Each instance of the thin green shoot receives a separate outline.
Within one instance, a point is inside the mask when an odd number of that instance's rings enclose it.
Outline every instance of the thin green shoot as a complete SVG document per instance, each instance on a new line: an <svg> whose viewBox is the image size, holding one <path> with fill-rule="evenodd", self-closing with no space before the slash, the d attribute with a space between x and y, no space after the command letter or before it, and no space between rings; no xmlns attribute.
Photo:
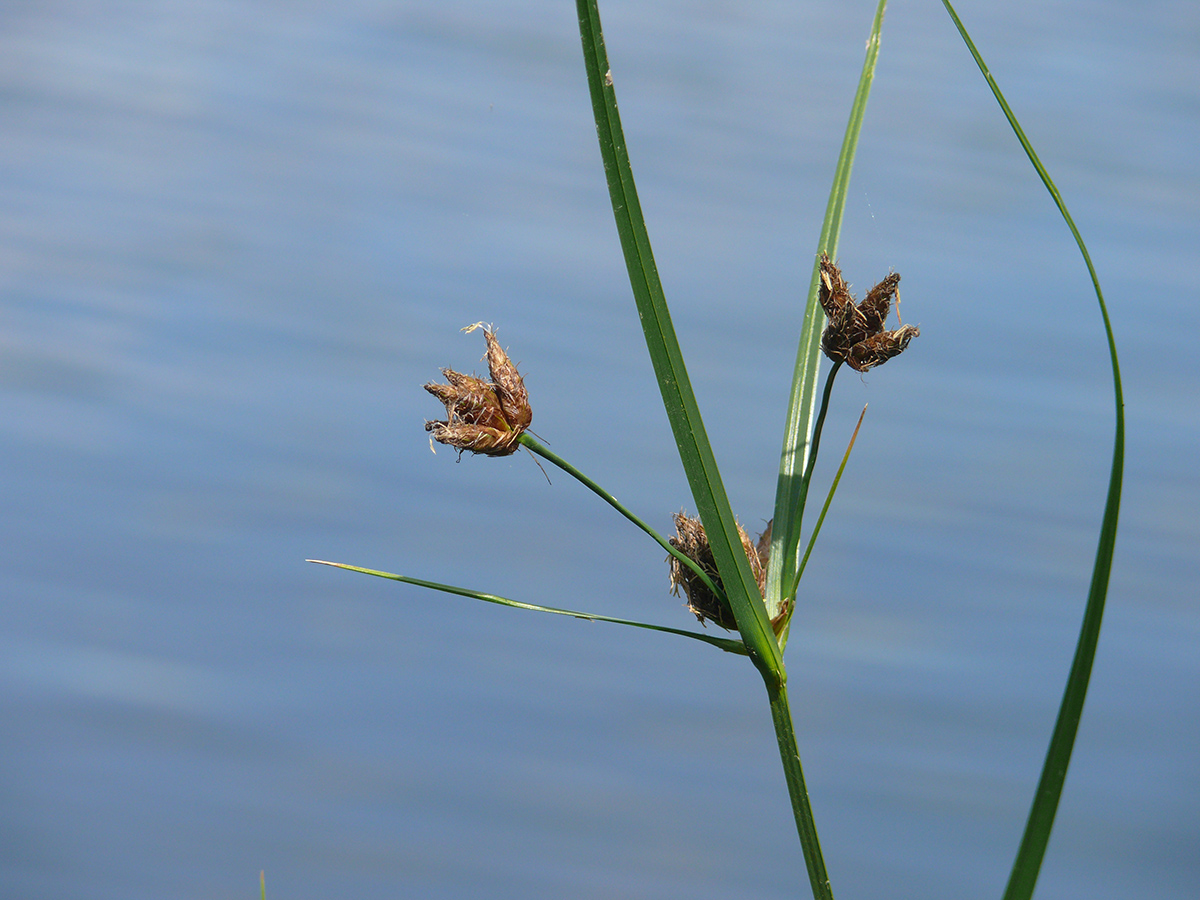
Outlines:
<svg viewBox="0 0 1200 900"><path fill-rule="evenodd" d="M797 501L799 508L803 509L806 504L808 492L818 453L825 420L827 415L834 379L842 364L841 360L834 362L827 374L817 417L814 425L806 467L801 479ZM783 592L784 601L790 613L796 608L794 602L804 565L803 561L797 567L796 572ZM786 636L789 632L785 629L781 636L781 643L786 647ZM800 521L797 517L796 526L800 526Z"/></svg>
<svg viewBox="0 0 1200 900"><path fill-rule="evenodd" d="M867 408L865 404L864 406L834 478L830 486L828 493L800 564L798 578L802 576L833 499L835 493L857 438Z"/></svg>
<svg viewBox="0 0 1200 900"><path fill-rule="evenodd" d="M495 595L455 586L342 563L308 558L307 562L343 569L416 586L508 607L571 617L584 620L617 624L681 636L709 644L725 651L741 655L748 655L745 646L740 640L719 637L670 627L572 610L526 603Z"/></svg>
<svg viewBox="0 0 1200 900"><path fill-rule="evenodd" d="M725 593L717 584L713 582L700 566L679 550L592 479L571 464L548 449L527 432L522 433L518 441L529 450L545 459L577 480L610 505L623 516L658 543L668 554L690 568L717 597L725 597Z"/></svg>

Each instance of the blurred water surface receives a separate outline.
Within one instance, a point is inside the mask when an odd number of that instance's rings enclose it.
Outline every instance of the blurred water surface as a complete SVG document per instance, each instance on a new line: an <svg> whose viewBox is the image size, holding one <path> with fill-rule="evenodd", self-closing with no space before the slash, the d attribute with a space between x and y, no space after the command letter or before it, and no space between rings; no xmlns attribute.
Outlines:
<svg viewBox="0 0 1200 900"><path fill-rule="evenodd" d="M271 897L800 897L807 889L761 688L744 662L674 639L474 604L302 563L312 555L445 580L534 601L686 626L658 550L564 476L548 482L525 455L499 460L430 454L421 422L440 410L420 388L442 366L475 367L483 342L458 328L489 320L528 376L538 434L662 528L689 499L650 372L606 200L571 4L546 2L68 3L9 3L0 15L0 471L0 895L31 900L252 897L264 868ZM865 401L867 420L805 583L788 657L800 741L831 876L838 896L998 897L1020 834L1082 612L1107 474L1113 416L1101 330L1078 255L938 4L893 4L853 182L839 259L859 291L893 269L904 274L902 315L923 329L906 356L878 371L839 378L819 492ZM1123 520L1105 634L1039 898L1200 896L1200 821L1198 355L1190 333L1200 215L1200 8L1187 2L1125 3L966 5L960 10L1090 241L1123 351L1130 431ZM872 10L838 3L709 3L605 3L612 66L659 265L734 506L753 529L769 515L802 295Z"/></svg>

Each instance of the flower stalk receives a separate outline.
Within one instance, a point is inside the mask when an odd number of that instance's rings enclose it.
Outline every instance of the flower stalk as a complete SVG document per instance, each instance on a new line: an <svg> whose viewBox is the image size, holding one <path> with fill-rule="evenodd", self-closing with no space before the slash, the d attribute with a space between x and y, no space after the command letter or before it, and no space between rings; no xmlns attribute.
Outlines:
<svg viewBox="0 0 1200 900"><path fill-rule="evenodd" d="M602 499L628 520L649 536L668 553L673 565L686 567L698 581L706 586L714 595L724 598L724 590L703 567L627 508L595 481L561 457L549 450L530 434L526 432L518 439L521 445L559 468L578 481Z"/></svg>

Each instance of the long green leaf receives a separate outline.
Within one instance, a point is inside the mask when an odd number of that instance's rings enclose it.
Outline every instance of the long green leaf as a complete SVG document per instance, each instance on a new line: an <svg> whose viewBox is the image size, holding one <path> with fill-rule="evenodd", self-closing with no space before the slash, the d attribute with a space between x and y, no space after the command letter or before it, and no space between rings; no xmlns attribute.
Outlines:
<svg viewBox="0 0 1200 900"><path fill-rule="evenodd" d="M1025 829L1004 896L1006 900L1030 900L1052 830L1084 704L1101 627L1116 538L1122 489L1125 426L1123 394L1115 339L1099 280L1086 246L1058 190L1023 131L965 27L948 0L942 1L993 93L1016 136L1073 235L1088 270L1098 302L1110 356L1115 404L1115 433L1109 482L1093 571L1080 632L1063 697Z"/></svg>
<svg viewBox="0 0 1200 900"><path fill-rule="evenodd" d="M798 563L802 517L811 473L808 464L811 447L813 416L818 388L819 348L824 315L818 303L819 261L822 251L835 258L851 172L880 49L880 36L887 0L879 0L867 44L866 55L836 168L814 262L802 324L789 403L777 485L767 586L766 606L771 616L794 600L799 572Z"/></svg>
<svg viewBox="0 0 1200 900"><path fill-rule="evenodd" d="M685 472L740 632L751 657L765 679L778 684L784 679L782 656L736 527L735 521L700 414L668 310L641 211L618 112L613 79L603 39L597 0L577 0L581 40L598 137L617 229L651 361Z"/></svg>
<svg viewBox="0 0 1200 900"><path fill-rule="evenodd" d="M611 623L682 636L713 645L725 651L743 655L747 654L746 648L741 641L698 633L670 627L559 608L531 604L455 586L347 564L308 558L307 562L334 567L482 601L514 608L566 616L584 620Z"/></svg>

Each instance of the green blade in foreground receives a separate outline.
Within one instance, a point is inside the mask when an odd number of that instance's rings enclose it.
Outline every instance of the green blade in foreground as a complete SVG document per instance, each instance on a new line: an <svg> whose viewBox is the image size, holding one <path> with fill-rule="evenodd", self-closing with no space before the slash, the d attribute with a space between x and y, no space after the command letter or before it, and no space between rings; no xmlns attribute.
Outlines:
<svg viewBox="0 0 1200 900"><path fill-rule="evenodd" d="M559 608L536 605L451 585L424 580L347 564L308 558L308 562L361 573L508 607L573 617L579 619L623 625L686 637L712 645L731 653L746 655L746 649L741 641L717 637L670 627Z"/></svg>
<svg viewBox="0 0 1200 900"><path fill-rule="evenodd" d="M620 120L596 0L577 0L582 48L599 141L617 229L651 361L685 472L740 632L751 657L764 678L779 684L785 679L781 652L735 525L735 521L698 408L664 296L641 211Z"/></svg>
<svg viewBox="0 0 1200 900"><path fill-rule="evenodd" d="M1021 145L1071 231L1088 269L1101 313L1110 356L1115 404L1115 432L1110 477L1092 576L1081 629L1064 694L1022 840L1016 856L1004 896L1005 900L1031 900L1052 830L1084 704L1102 622L1115 545L1122 488L1125 425L1123 395L1115 339L1100 284L1088 250L1055 185L1028 140L980 54L950 2L942 1L993 93Z"/></svg>
<svg viewBox="0 0 1200 900"><path fill-rule="evenodd" d="M819 261L822 251L835 258L851 172L879 53L881 31L887 0L879 0L867 44L866 55L837 164L813 266L796 359L777 484L767 585L766 607L772 616L794 599L797 589L801 522L807 495L809 479L805 475L811 448L812 426L818 388L818 373L821 356L819 346L825 316L818 303Z"/></svg>

